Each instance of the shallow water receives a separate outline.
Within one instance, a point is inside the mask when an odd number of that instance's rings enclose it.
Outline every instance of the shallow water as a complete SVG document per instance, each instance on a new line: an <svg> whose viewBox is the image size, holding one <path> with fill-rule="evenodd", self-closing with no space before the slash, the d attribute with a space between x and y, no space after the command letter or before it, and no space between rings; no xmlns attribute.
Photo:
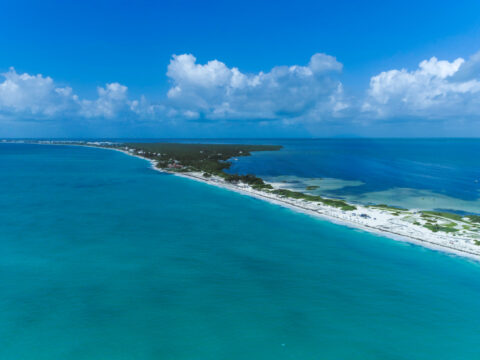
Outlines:
<svg viewBox="0 0 480 360"><path fill-rule="evenodd" d="M286 182L285 187L298 189L299 185L320 185L315 193L331 197L337 197L364 204L383 203L409 208L454 210L470 213L480 213L480 157L475 154L480 154L480 139L331 139L291 140L280 139L265 141L284 145L283 149L276 152L259 152L250 157L242 157L234 161L230 172L253 173L273 182L284 181L286 177L295 178L293 183Z"/></svg>
<svg viewBox="0 0 480 360"><path fill-rule="evenodd" d="M467 260L332 224L251 198L196 182L152 171L147 162L112 151L76 147L0 144L0 359L320 359L480 359L480 265Z"/></svg>

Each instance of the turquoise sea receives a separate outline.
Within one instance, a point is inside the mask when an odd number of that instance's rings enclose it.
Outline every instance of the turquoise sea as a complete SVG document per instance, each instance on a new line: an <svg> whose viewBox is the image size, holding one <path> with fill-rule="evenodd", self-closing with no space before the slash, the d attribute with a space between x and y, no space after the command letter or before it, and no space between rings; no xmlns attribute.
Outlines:
<svg viewBox="0 0 480 360"><path fill-rule="evenodd" d="M152 170L148 162L113 151L78 147L17 144L0 144L0 360L104 359L243 359L383 359L480 359L480 263L329 223L245 196Z"/></svg>

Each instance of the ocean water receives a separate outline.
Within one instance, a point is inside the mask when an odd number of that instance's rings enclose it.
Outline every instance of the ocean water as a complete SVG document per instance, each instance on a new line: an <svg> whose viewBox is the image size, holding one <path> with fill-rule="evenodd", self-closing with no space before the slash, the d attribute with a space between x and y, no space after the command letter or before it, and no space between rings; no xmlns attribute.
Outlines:
<svg viewBox="0 0 480 360"><path fill-rule="evenodd" d="M0 144L0 359L70 359L262 359L480 359L480 264L471 261L329 223L248 197L152 170L147 162L112 151L79 147Z"/></svg>
<svg viewBox="0 0 480 360"><path fill-rule="evenodd" d="M302 191L309 185L319 186L313 193L343 199L364 204L383 203L409 208L447 210L470 213L480 213L480 148L480 139L329 139L291 140L279 139L263 141L283 145L283 149L276 152L259 152L250 157L241 157L234 161L230 172L254 173L270 181L278 183L283 182L284 187Z"/></svg>

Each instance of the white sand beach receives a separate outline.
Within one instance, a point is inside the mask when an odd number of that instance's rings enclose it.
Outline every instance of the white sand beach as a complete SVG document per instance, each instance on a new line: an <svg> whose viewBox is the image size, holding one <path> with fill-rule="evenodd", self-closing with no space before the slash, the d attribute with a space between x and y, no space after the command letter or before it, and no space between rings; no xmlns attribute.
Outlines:
<svg viewBox="0 0 480 360"><path fill-rule="evenodd" d="M123 149L104 146L100 143L91 143L89 144L62 144L73 146L86 146L117 151L121 152L127 155L143 159L149 162L154 170L193 180L232 191L259 199L338 224L380 235L396 240L412 243L436 250L469 258L480 261L480 239L478 227L472 228L470 222L454 221L448 218L436 217L435 221L440 224L454 225L455 232L432 231L424 226L430 220L425 218L420 210L395 210L354 204L357 210L346 211L339 208L325 205L321 203L287 197L270 192L255 189L244 183L231 183L218 176L205 177L201 172L178 172L157 168L157 162L133 151L127 151ZM56 143L50 143L50 145L63 145ZM271 183L274 187L279 184Z"/></svg>
<svg viewBox="0 0 480 360"><path fill-rule="evenodd" d="M395 215L390 211L379 208L369 207L356 204L357 209L352 211L346 211L319 203L298 199L294 199L255 189L245 183L230 183L217 176L205 177L199 172L175 172L157 168L155 161L130 152L119 149L112 149L117 151L149 161L154 170L193 180L239 193L245 195L250 196L306 214L345 226L363 230L399 241L407 242L423 246L432 249L469 258L480 261L480 246L475 244L476 234L465 230L453 233L434 232L424 227L425 219L421 217L421 212L416 210L402 211L402 215ZM452 220L445 219L446 224Z"/></svg>

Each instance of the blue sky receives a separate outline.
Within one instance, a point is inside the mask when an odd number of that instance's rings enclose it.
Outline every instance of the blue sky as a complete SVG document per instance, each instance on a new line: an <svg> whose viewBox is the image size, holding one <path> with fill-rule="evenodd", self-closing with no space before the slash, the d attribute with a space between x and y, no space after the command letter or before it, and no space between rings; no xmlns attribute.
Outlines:
<svg viewBox="0 0 480 360"><path fill-rule="evenodd" d="M480 129L480 3L476 1L458 1L449 3L434 1L405 1L401 2L371 1L273 1L84 1L18 1L0 4L0 116L0 137L99 136L177 137L354 136L479 136Z"/></svg>

